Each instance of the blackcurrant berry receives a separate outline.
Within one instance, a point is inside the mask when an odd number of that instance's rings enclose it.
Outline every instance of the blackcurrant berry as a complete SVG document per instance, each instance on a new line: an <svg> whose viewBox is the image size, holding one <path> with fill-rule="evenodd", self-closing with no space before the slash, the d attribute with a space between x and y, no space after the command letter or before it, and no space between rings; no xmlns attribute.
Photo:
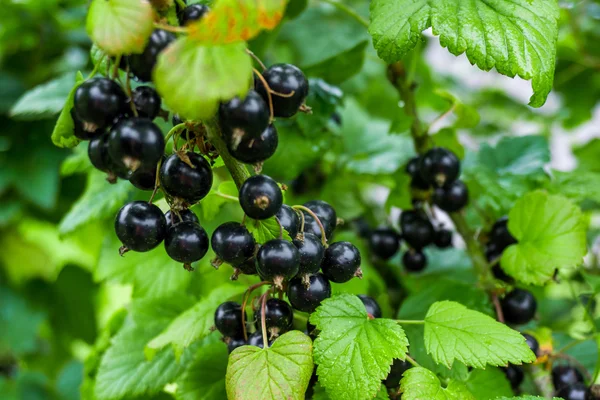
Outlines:
<svg viewBox="0 0 600 400"><path fill-rule="evenodd" d="M365 306L367 313L371 315L372 317L376 318L380 318L382 317L382 313L381 309L379 305L374 298L371 297L366 295L358 295L359 298Z"/></svg>
<svg viewBox="0 0 600 400"><path fill-rule="evenodd" d="M168 255L174 260L183 263L187 265L200 260L207 253L209 246L209 239L207 233L200 225L193 222L182 222L172 226L167 232L165 239L165 248Z"/></svg>
<svg viewBox="0 0 600 400"><path fill-rule="evenodd" d="M493 244L501 252L507 247L513 244L517 243L516 239L511 235L508 229L508 221L507 217L503 217L496 221L492 227L489 235L490 241L490 245Z"/></svg>
<svg viewBox="0 0 600 400"><path fill-rule="evenodd" d="M419 214L415 212L402 212L400 220L400 224L402 232L402 237L409 246L415 249L420 249L432 243L435 236L435 232L433 226L430 221Z"/></svg>
<svg viewBox="0 0 600 400"><path fill-rule="evenodd" d="M249 164L257 164L265 161L275 153L278 145L278 135L275 127L272 123L256 138L245 137L235 148L231 141L228 143L228 147L232 156L239 161Z"/></svg>
<svg viewBox="0 0 600 400"><path fill-rule="evenodd" d="M287 205L283 204L276 214L276 216L283 227L287 231L291 238L295 238L299 232L300 224L300 218L295 210L291 207Z"/></svg>
<svg viewBox="0 0 600 400"><path fill-rule="evenodd" d="M161 109L161 99L156 90L148 86L139 86L133 90L132 97L134 104L139 116L145 118L152 120L157 117Z"/></svg>
<svg viewBox="0 0 600 400"><path fill-rule="evenodd" d="M143 201L135 201L127 204L120 209L115 220L115 230L118 238L128 249L139 252L143 252L148 251L156 247L162 242L165 237L166 231L166 221L163 212L156 206Z"/></svg>
<svg viewBox="0 0 600 400"><path fill-rule="evenodd" d="M164 154L164 148L165 144L163 135L159 127L148 119L142 118L133 118L120 121L111 129L108 141L109 153L112 159L125 166L129 171L135 171L140 168L148 169L155 168L161 158Z"/></svg>
<svg viewBox="0 0 600 400"><path fill-rule="evenodd" d="M438 248L442 249L447 248L452 246L452 231L443 228L436 231L435 230L434 239L434 243Z"/></svg>
<svg viewBox="0 0 600 400"><path fill-rule="evenodd" d="M261 74L271 90L277 93L271 93L274 116L287 118L296 114L303 103L308 94L309 88L309 83L302 71L296 66L289 64L274 64ZM268 104L268 98L266 89L261 79L256 79L256 89Z"/></svg>
<svg viewBox="0 0 600 400"><path fill-rule="evenodd" d="M497 264L492 267L492 273L496 279L503 281L507 283L513 283L514 279L510 276L504 272L500 265Z"/></svg>
<svg viewBox="0 0 600 400"><path fill-rule="evenodd" d="M178 19L181 26L184 26L191 22L200 20L206 13L210 11L210 9L208 6L201 4L191 4L184 8L184 9L177 13Z"/></svg>
<svg viewBox="0 0 600 400"><path fill-rule="evenodd" d="M300 311L311 313L321 304L321 302L331 296L331 286L328 280L321 274L318 273L313 275L309 276L309 287L299 276L293 279L288 283L287 294L288 298L293 308Z"/></svg>
<svg viewBox="0 0 600 400"><path fill-rule="evenodd" d="M293 244L283 239L273 239L262 245L257 254L257 270L260 277L266 281L272 281L278 286L282 286L282 281L291 279L298 273L300 257L299 252Z"/></svg>
<svg viewBox="0 0 600 400"><path fill-rule="evenodd" d="M369 239L372 231L367 220L363 217L360 217L352 221L352 225L356 231L359 237L363 238L364 239ZM398 234L398 240L400 240L400 236Z"/></svg>
<svg viewBox="0 0 600 400"><path fill-rule="evenodd" d="M74 104L75 113L84 124L84 129L92 132L111 124L115 118L127 108L127 96L119 84L107 78L93 78L81 84L77 89L75 93Z"/></svg>
<svg viewBox="0 0 600 400"><path fill-rule="evenodd" d="M564 400L586 400L590 399L586 385L582 383L577 383L562 387L557 393L557 397L561 398Z"/></svg>
<svg viewBox="0 0 600 400"><path fill-rule="evenodd" d="M427 190L430 188L430 184L424 180L420 173L419 167L420 161L420 157L413 157L408 163L405 168L406 173L411 177L411 187L421 190Z"/></svg>
<svg viewBox="0 0 600 400"><path fill-rule="evenodd" d="M584 382L583 374L578 370L574 367L566 365L557 365L552 368L552 379L554 387L557 391L561 389L566 386Z"/></svg>
<svg viewBox="0 0 600 400"><path fill-rule="evenodd" d="M324 276L329 280L336 283L343 283L348 281L355 276L362 276L362 271L360 270L361 258L359 250L352 244L346 241L332 243L326 250L324 258L321 266Z"/></svg>
<svg viewBox="0 0 600 400"><path fill-rule="evenodd" d="M525 339L527 344L532 351L536 356L536 358L539 354L539 352L540 348L539 343L536 338L529 334L525 333L521 334L523 335Z"/></svg>
<svg viewBox="0 0 600 400"><path fill-rule="evenodd" d="M438 207L447 212L455 212L460 210L467 205L469 198L467 186L461 180L457 180L442 187L436 188L433 193L433 201Z"/></svg>
<svg viewBox="0 0 600 400"><path fill-rule="evenodd" d="M228 337L239 338L243 337L242 307L238 302L228 301L220 304L215 313L214 320L215 327L223 336ZM244 319L247 320L246 315L244 310Z"/></svg>
<svg viewBox="0 0 600 400"><path fill-rule="evenodd" d="M423 220L423 219L427 220L427 217L421 212L417 210L406 210L401 213L399 221L400 222L400 226L401 228L406 225L411 223L417 220Z"/></svg>
<svg viewBox="0 0 600 400"><path fill-rule="evenodd" d="M335 209L327 202L320 200L313 200L304 204L304 206L311 210L319 219L324 228L327 239L330 239L337 225L337 215ZM320 228L316 220L308 213L304 212L305 216L305 232L309 232L314 234L321 239L322 236Z"/></svg>
<svg viewBox="0 0 600 400"><path fill-rule="evenodd" d="M249 336L247 345L254 346L261 348L265 347L264 346L264 341L263 336L261 331L257 331L255 332ZM269 340L268 346L269 345L270 346L273 342L273 340Z"/></svg>
<svg viewBox="0 0 600 400"><path fill-rule="evenodd" d="M108 153L108 147L107 136L100 136L102 137L95 138L91 140L88 145L88 156L90 160L92 165L97 169L104 172L109 172L112 162Z"/></svg>
<svg viewBox="0 0 600 400"><path fill-rule="evenodd" d="M369 239L369 245L371 250L374 255L382 259L386 260L395 255L399 248L399 236L392 228L379 228L371 232Z"/></svg>
<svg viewBox="0 0 600 400"><path fill-rule="evenodd" d="M417 272L421 271L425 268L427 264L427 260L426 256L421 250L410 249L404 253L402 260L404 266L406 270L413 272Z"/></svg>
<svg viewBox="0 0 600 400"><path fill-rule="evenodd" d="M278 212L282 205L283 197L281 190L277 183L271 178L265 175L256 175L247 179L243 184L239 192L239 198L240 204L246 215L254 219L260 220L269 218L273 216Z"/></svg>
<svg viewBox="0 0 600 400"><path fill-rule="evenodd" d="M227 139L232 149L236 149L240 143L242 139L247 139L258 138L265 130L269 125L270 116L268 105L256 91L250 90L243 99L236 97L226 103L221 104L219 111L219 119L223 132Z"/></svg>
<svg viewBox="0 0 600 400"><path fill-rule="evenodd" d="M211 245L213 250L220 259L235 266L240 264L253 256L256 245L254 238L244 225L242 225L238 222L227 222L216 228L211 238Z"/></svg>
<svg viewBox="0 0 600 400"><path fill-rule="evenodd" d="M72 119L74 124L74 136L81 140L90 140L96 138L104 134L104 129L100 128L94 130L88 127L89 131L84 129L84 124L79 118L76 114L74 108L71 108L70 113Z"/></svg>
<svg viewBox="0 0 600 400"><path fill-rule="evenodd" d="M247 344L243 337L239 338L236 338L230 337L226 340L228 351L228 353L232 353L236 348L243 346Z"/></svg>
<svg viewBox="0 0 600 400"><path fill-rule="evenodd" d="M312 274L319 271L324 256L325 250L320 238L311 233L305 233L302 239L297 238L292 241L298 250L300 256L299 263L299 269L298 274Z"/></svg>
<svg viewBox="0 0 600 400"><path fill-rule="evenodd" d="M257 273L256 263L256 259L255 257L251 257L240 264L235 266L238 274L252 275L256 275Z"/></svg>
<svg viewBox="0 0 600 400"><path fill-rule="evenodd" d="M132 185L141 190L150 191L155 188L156 180L156 174L157 170L156 166L151 168L146 169L142 168L138 169L129 176L129 180Z"/></svg>
<svg viewBox="0 0 600 400"><path fill-rule="evenodd" d="M194 204L206 196L210 191L213 181L213 175L210 165L203 156L193 152L187 152L185 155L193 167L184 162L177 154L170 155L162 164L159 173L159 178L162 188L170 195L181 199L190 204Z"/></svg>
<svg viewBox="0 0 600 400"><path fill-rule="evenodd" d="M433 185L440 186L448 185L456 180L460 173L460 163L456 155L449 150L444 148L437 147L431 149L420 158L419 169L421 175L425 181Z"/></svg>
<svg viewBox="0 0 600 400"><path fill-rule="evenodd" d="M398 359L394 359L391 367L390 372L387 377L384 381L384 385L389 389L394 389L398 387L400 383L400 380L405 372L413 366L407 361L405 361Z"/></svg>
<svg viewBox="0 0 600 400"><path fill-rule="evenodd" d="M521 366L510 364L507 367L503 368L508 381L511 385L514 391L520 386L524 379L524 372Z"/></svg>
<svg viewBox="0 0 600 400"><path fill-rule="evenodd" d="M532 293L526 290L520 289L517 288L508 293L501 301L501 306L506 322L513 324L524 324L530 321L534 317L537 307L537 303Z"/></svg>
<svg viewBox="0 0 600 400"><path fill-rule="evenodd" d="M272 298L267 300L265 306L265 321L268 332L272 335L279 335L291 329L293 321L293 311L290 305L286 302L282 300ZM258 330L262 330L261 313L260 307L255 313L255 324Z"/></svg>
<svg viewBox="0 0 600 400"><path fill-rule="evenodd" d="M152 80L152 72L156 64L159 53L163 51L168 45L176 39L176 36L172 33L158 29L153 31L144 50L141 54L133 54L128 57L130 71L141 81L147 82Z"/></svg>
<svg viewBox="0 0 600 400"><path fill-rule="evenodd" d="M171 228L172 226L177 224L181 222L191 222L199 225L199 220L195 213L188 209L184 209L179 211L178 210L178 214L174 213L169 209L165 214L165 218L167 223L167 229Z"/></svg>

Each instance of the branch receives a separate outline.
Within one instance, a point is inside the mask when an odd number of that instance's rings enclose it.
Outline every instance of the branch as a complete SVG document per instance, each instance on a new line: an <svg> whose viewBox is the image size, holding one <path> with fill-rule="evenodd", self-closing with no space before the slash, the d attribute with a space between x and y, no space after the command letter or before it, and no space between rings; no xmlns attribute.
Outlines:
<svg viewBox="0 0 600 400"><path fill-rule="evenodd" d="M491 272L481 246L475 238L474 234L469 227L463 213L458 212L449 214L457 230L465 242L467 252L472 261L473 266L480 278L480 281L485 285L492 281L491 276Z"/></svg>

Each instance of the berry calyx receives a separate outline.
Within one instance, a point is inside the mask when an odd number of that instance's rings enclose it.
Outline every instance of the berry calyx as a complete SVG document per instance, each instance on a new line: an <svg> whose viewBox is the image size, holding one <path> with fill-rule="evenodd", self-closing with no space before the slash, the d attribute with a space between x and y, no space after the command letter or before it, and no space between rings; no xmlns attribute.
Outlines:
<svg viewBox="0 0 600 400"><path fill-rule="evenodd" d="M163 135L159 127L146 118L132 118L122 120L111 129L108 141L108 150L112 159L123 165L129 170L133 172L140 168L148 169L155 168L157 164L164 154L164 148L165 144Z"/></svg>
<svg viewBox="0 0 600 400"><path fill-rule="evenodd" d="M257 138L266 130L269 125L270 117L268 105L256 91L250 90L243 99L236 97L226 103L221 104L219 108L219 120L224 134L231 148L235 150L243 139L248 139Z"/></svg>
<svg viewBox="0 0 600 400"><path fill-rule="evenodd" d="M162 164L159 173L159 178L162 188L170 195L181 199L190 204L194 204L203 198L209 193L213 180L212 170L209 164L203 156L193 152L188 152L183 155L191 164L191 166L180 158L177 154L170 155Z"/></svg>
<svg viewBox="0 0 600 400"><path fill-rule="evenodd" d="M189 5L179 12L177 14L178 20L181 26L185 26L191 22L200 20L206 13L210 11L209 7L205 5L196 3Z"/></svg>
<svg viewBox="0 0 600 400"><path fill-rule="evenodd" d="M534 354L538 357L540 348L539 343L537 339L531 335L526 333L522 334L525 339L527 344Z"/></svg>
<svg viewBox="0 0 600 400"><path fill-rule="evenodd" d="M524 379L524 373L523 369L519 366L511 364L510 363L507 367L503 368L507 379L511 385L514 391L520 386Z"/></svg>
<svg viewBox="0 0 600 400"><path fill-rule="evenodd" d="M437 147L429 150L422 156L419 165L419 170L422 177L426 182L439 187L450 184L456 180L460 173L460 162L456 155L449 150L441 147Z"/></svg>
<svg viewBox="0 0 600 400"><path fill-rule="evenodd" d="M576 383L571 385L565 386L557 391L557 397L561 398L564 400L587 400L591 398L588 394L588 390L585 384L581 383Z"/></svg>
<svg viewBox="0 0 600 400"><path fill-rule="evenodd" d="M74 136L81 140L90 140L96 138L104 134L104 129L100 128L93 130L89 127L90 131L86 130L84 126L84 122L80 120L76 113L74 108L71 108L70 113L72 119L74 124Z"/></svg>
<svg viewBox="0 0 600 400"><path fill-rule="evenodd" d="M135 201L127 204L120 209L115 220L115 229L118 239L130 250L141 252L145 252L151 250L159 245L165 237L166 233L166 221L164 215L160 209L156 206L143 201Z"/></svg>
<svg viewBox="0 0 600 400"><path fill-rule="evenodd" d="M381 259L386 260L395 255L400 246L398 234L391 228L378 228L371 232L369 239L369 246L373 254Z"/></svg>
<svg viewBox="0 0 600 400"><path fill-rule="evenodd" d="M309 83L302 71L297 67L291 64L274 64L262 73L262 77L267 83L271 91L271 96L273 107L274 116L288 118L296 114L306 98L309 90ZM267 91L261 79L255 79L255 89L268 104L268 98Z"/></svg>
<svg viewBox="0 0 600 400"><path fill-rule="evenodd" d="M84 130L92 132L111 124L115 118L127 109L127 96L119 84L107 78L93 78L82 83L76 90L74 100L74 107L76 115L84 124Z"/></svg>
<svg viewBox="0 0 600 400"><path fill-rule="evenodd" d="M426 256L421 250L410 249L404 253L402 260L404 266L406 270L413 272L420 272L425 268L427 264L427 260Z"/></svg>
<svg viewBox="0 0 600 400"><path fill-rule="evenodd" d="M305 233L301 239L297 238L293 240L293 244L298 250L300 258L299 259L299 269L298 274L302 275L315 273L319 271L324 256L325 250L320 238L311 233Z"/></svg>
<svg viewBox="0 0 600 400"><path fill-rule="evenodd" d="M524 324L530 321L534 317L537 307L537 303L532 293L526 290L520 289L517 288L508 293L501 301L501 306L506 322L513 324Z"/></svg>
<svg viewBox="0 0 600 400"><path fill-rule="evenodd" d="M442 187L436 188L433 193L433 201L438 207L447 212L455 212L460 210L466 206L469 199L468 188L462 181L457 180Z"/></svg>
<svg viewBox="0 0 600 400"><path fill-rule="evenodd" d="M242 225L238 222L228 222L221 225L215 229L211 238L211 245L213 250L219 258L223 261L236 266L242 263L253 256L256 245L254 238L244 225Z"/></svg>
<svg viewBox="0 0 600 400"><path fill-rule="evenodd" d="M133 90L132 99L139 116L145 118L152 120L157 117L161 109L161 99L156 90L148 86L139 86Z"/></svg>
<svg viewBox="0 0 600 400"><path fill-rule="evenodd" d="M293 278L298 272L300 255L296 247L291 243L282 239L274 239L265 243L259 250L256 257L257 263L257 271L262 280L269 281L273 281L277 287L282 288L283 281Z"/></svg>
<svg viewBox="0 0 600 400"><path fill-rule="evenodd" d="M160 29L156 29L152 33L144 50L141 54L132 54L127 57L130 69L130 70L140 81L147 82L151 81L152 77L152 72L156 64L158 56L170 43L176 39L176 36L172 33Z"/></svg>
<svg viewBox="0 0 600 400"><path fill-rule="evenodd" d="M208 250L209 244L209 239L205 230L199 224L189 221L176 223L168 229L165 239L165 248L167 253L173 260L184 263L185 269L192 270L190 264L203 258Z"/></svg>
<svg viewBox="0 0 600 400"><path fill-rule="evenodd" d="M283 202L283 198L281 190L276 181L265 175L256 175L247 179L243 184L239 192L239 202L246 215L251 218L260 220L269 218L275 215L281 207Z"/></svg>
<svg viewBox="0 0 600 400"><path fill-rule="evenodd" d="M381 309L379 305L374 298L370 297L371 296L364 295L360 294L362 295L358 295L359 298L365 306L367 313L374 318L380 318L382 317L382 313Z"/></svg>
<svg viewBox="0 0 600 400"><path fill-rule="evenodd" d="M567 365L557 365L552 368L552 380L554 387L557 391L561 390L564 387L579 383L585 382L583 376L579 370L574 367Z"/></svg>
<svg viewBox="0 0 600 400"><path fill-rule="evenodd" d="M311 210L319 219L324 228L327 239L330 239L337 225L337 215L335 209L327 202L320 200L313 200L303 204L303 206ZM316 220L310 214L305 211L303 211L305 219L304 230L306 232L314 233L317 237L322 238L322 234L319 226Z"/></svg>
<svg viewBox="0 0 600 400"><path fill-rule="evenodd" d="M277 336L288 331L292 328L293 318L293 311L290 305L286 302L282 300L271 298L266 301L265 306L265 321L267 330L270 334L270 337ZM261 311L259 308L255 313L255 323L259 330L261 326Z"/></svg>
<svg viewBox="0 0 600 400"><path fill-rule="evenodd" d="M441 249L443 249L448 248L452 246L452 231L451 231L447 229L439 228L441 229L436 230L434 236L434 242L435 246Z"/></svg>
<svg viewBox="0 0 600 400"><path fill-rule="evenodd" d="M270 158L276 151L278 144L278 135L275 126L272 124L267 126L265 130L257 137L246 137L241 140L241 142L234 147L235 144L231 141L228 142L228 148L232 156L237 160L247 164L258 164L263 162Z"/></svg>
<svg viewBox="0 0 600 400"><path fill-rule="evenodd" d="M214 321L215 326L222 335L226 337L239 338L243 338L243 333L242 310L241 306L238 302L228 301L220 304L215 312ZM246 315L244 310L244 320Z"/></svg>
<svg viewBox="0 0 600 400"><path fill-rule="evenodd" d="M165 213L165 217L167 224L167 229L171 228L172 226L177 224L181 222L188 222L186 221L192 222L199 225L199 220L195 213L188 209L184 209L175 213L171 210L169 210Z"/></svg>
<svg viewBox="0 0 600 400"><path fill-rule="evenodd" d="M321 302L331 296L331 285L324 275L317 273L308 277L309 286L299 277L293 279L288 283L287 294L288 298L293 308L300 311L311 313L321 304Z"/></svg>
<svg viewBox="0 0 600 400"><path fill-rule="evenodd" d="M348 281L354 277L362 277L362 271L360 270L361 258L359 250L351 243L346 241L335 242L326 249L323 261L321 266L323 274L328 280L337 283L343 283Z"/></svg>
<svg viewBox="0 0 600 400"><path fill-rule="evenodd" d="M402 237L409 246L415 249L421 249L432 243L434 239L435 233L433 226L430 221L414 211L406 211L401 214L400 220L400 224L402 232Z"/></svg>
<svg viewBox="0 0 600 400"><path fill-rule="evenodd" d="M283 204L276 214L276 216L283 227L287 231L291 238L295 238L299 232L300 224L300 218L295 210L291 207L287 205Z"/></svg>

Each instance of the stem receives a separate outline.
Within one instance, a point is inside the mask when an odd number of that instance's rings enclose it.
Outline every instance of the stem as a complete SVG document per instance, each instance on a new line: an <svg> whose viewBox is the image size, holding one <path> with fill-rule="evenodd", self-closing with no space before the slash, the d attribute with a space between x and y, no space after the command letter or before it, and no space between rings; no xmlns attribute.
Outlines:
<svg viewBox="0 0 600 400"><path fill-rule="evenodd" d="M279 226L280 232L279 239L283 239L284 229L282 224L278 217L275 216L275 220L276 220Z"/></svg>
<svg viewBox="0 0 600 400"><path fill-rule="evenodd" d="M530 369L535 385L540 392L543 397L547 399L551 399L554 397L554 393L552 381L549 371L547 371L539 365L531 365Z"/></svg>
<svg viewBox="0 0 600 400"><path fill-rule="evenodd" d="M246 341L248 340L245 317L245 310L249 297L252 292L253 291L258 288L265 285L270 284L270 282L263 281L249 287L248 288L245 292L243 296L242 309L241 307L242 313L242 323L244 339Z"/></svg>
<svg viewBox="0 0 600 400"><path fill-rule="evenodd" d="M322 237L321 240L324 247L328 247L327 244L327 240L325 230L319 218L313 211L306 207L301 205L296 205L291 207L294 209L298 209L302 211L306 212L314 218L318 225L321 232Z"/></svg>
<svg viewBox="0 0 600 400"><path fill-rule="evenodd" d="M186 3L182 0L175 0L177 4L178 4L181 9L185 9L187 7Z"/></svg>
<svg viewBox="0 0 600 400"><path fill-rule="evenodd" d="M255 53L248 49L246 49L246 53L256 61L263 69L263 71L267 69L265 65Z"/></svg>
<svg viewBox="0 0 600 400"><path fill-rule="evenodd" d="M441 114L437 117L430 123L428 129L427 128L428 133L430 131L432 126L441 121L446 117L452 113L455 109L456 107L456 103L454 103L448 110Z"/></svg>
<svg viewBox="0 0 600 400"><path fill-rule="evenodd" d="M234 201L239 201L239 198L234 196L229 195L219 192L215 192L214 194L223 198Z"/></svg>
<svg viewBox="0 0 600 400"><path fill-rule="evenodd" d="M463 214L459 212L457 213L451 213L450 216L458 232L459 232L466 244L467 251L473 263L473 266L479 276L481 281L486 285L492 280L485 256L480 245L477 241L472 231L469 227Z"/></svg>
<svg viewBox="0 0 600 400"><path fill-rule="evenodd" d="M336 1L332 0L320 0L323 2L331 5L343 12L354 19L363 26L367 28L369 27L369 21L365 19L354 10L347 6L341 2Z"/></svg>
<svg viewBox="0 0 600 400"><path fill-rule="evenodd" d="M415 367L421 367L419 363L407 354L406 357L406 361L407 361Z"/></svg>
<svg viewBox="0 0 600 400"><path fill-rule="evenodd" d="M243 184L250 175L245 165L239 162L232 157L224 141L221 136L221 130L216 119L210 119L204 123L208 138L219 154L222 158L234 181L239 190Z"/></svg>
<svg viewBox="0 0 600 400"><path fill-rule="evenodd" d="M398 319L394 321L402 325L422 325L426 322L423 320L402 320Z"/></svg>
<svg viewBox="0 0 600 400"><path fill-rule="evenodd" d="M491 296L492 297L492 301L494 305L497 317L497 320L502 323L505 323L503 312L501 306L497 293L493 292Z"/></svg>
<svg viewBox="0 0 600 400"><path fill-rule="evenodd" d="M262 332L263 344L263 348L267 348L269 347L266 327L266 300L268 296L269 292L270 291L266 291L261 297L261 324Z"/></svg>
<svg viewBox="0 0 600 400"><path fill-rule="evenodd" d="M154 28L159 29L175 33L188 33L188 29L184 27L178 27L165 24L158 23L154 23Z"/></svg>
<svg viewBox="0 0 600 400"><path fill-rule="evenodd" d="M88 80L94 76L95 76L96 73L98 73L99 68L102 63L102 62L106 56L107 55L102 55L100 59L98 61L94 68L90 73L86 79L87 80Z"/></svg>

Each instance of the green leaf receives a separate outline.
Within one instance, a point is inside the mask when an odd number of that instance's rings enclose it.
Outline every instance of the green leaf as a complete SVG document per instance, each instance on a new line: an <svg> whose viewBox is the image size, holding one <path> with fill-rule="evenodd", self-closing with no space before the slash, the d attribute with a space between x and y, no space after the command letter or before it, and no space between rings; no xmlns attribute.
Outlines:
<svg viewBox="0 0 600 400"><path fill-rule="evenodd" d="M59 116L51 136L52 141L56 146L70 148L74 147L81 141L74 136L74 123L71 114L72 107L73 109L75 92L78 87L84 80L83 75L78 71L75 81L76 82L69 93L63 108Z"/></svg>
<svg viewBox="0 0 600 400"><path fill-rule="evenodd" d="M552 180L546 185L546 189L553 194L559 194L577 202L581 202L585 200L590 200L600 204L600 173L579 169L567 172L559 171L552 171Z"/></svg>
<svg viewBox="0 0 600 400"><path fill-rule="evenodd" d="M39 85L22 95L10 111L10 116L16 119L42 119L52 117L59 113L63 108L73 86L74 73L68 73L46 83Z"/></svg>
<svg viewBox="0 0 600 400"><path fill-rule="evenodd" d="M412 209L412 200L411 179L409 175L403 172L397 174L396 177L395 187L391 190L386 201L385 206L386 211L389 212L393 206L402 209Z"/></svg>
<svg viewBox="0 0 600 400"><path fill-rule="evenodd" d="M141 53L144 49L146 43L154 28L154 12L150 2L138 0L93 0L88 13L86 25L87 32L95 43L109 55L118 55L132 53Z"/></svg>
<svg viewBox="0 0 600 400"><path fill-rule="evenodd" d="M333 84L340 84L358 73L361 69L365 58L368 41L362 41L352 48L342 53L334 55L318 64L305 67L302 71L308 76L312 76L319 77Z"/></svg>
<svg viewBox="0 0 600 400"><path fill-rule="evenodd" d="M70 176L75 174L82 173L89 171L92 167L88 154L88 142L84 142L75 147L73 153L66 158L63 162L60 167L60 176Z"/></svg>
<svg viewBox="0 0 600 400"><path fill-rule="evenodd" d="M469 391L463 383L451 380L445 388L441 387L441 383L434 373L422 367L415 367L408 370L404 373L401 382L400 390L402 394L402 399L409 400L475 400L475 398Z"/></svg>
<svg viewBox="0 0 600 400"><path fill-rule="evenodd" d="M0 286L0 300L2 307L0 310L0 335L0 353L20 355L34 352L38 346L38 332L42 323L46 316L39 310L37 310L27 303L25 299L5 286Z"/></svg>
<svg viewBox="0 0 600 400"><path fill-rule="evenodd" d="M508 229L517 240L517 244L509 246L503 253L501 261L502 268L510 275L524 283L541 285L551 279L556 269L573 267L581 263L587 251L586 244L585 225L580 209L565 198L557 195L550 195L541 191L534 191L526 195L516 203L509 213Z"/></svg>
<svg viewBox="0 0 600 400"><path fill-rule="evenodd" d="M246 218L245 225L248 230L254 237L257 243L263 244L272 239L280 238L281 234L283 239L290 241L293 241L286 229L281 229L281 226L275 216L264 220L255 220L250 218Z"/></svg>
<svg viewBox="0 0 600 400"><path fill-rule="evenodd" d="M436 362L443 364L450 368L455 359L470 367L485 368L486 364L497 366L535 361L535 356L527 345L523 336L518 332L482 313L468 309L461 304L451 301L442 301L434 303L430 308L425 319L425 346Z"/></svg>
<svg viewBox="0 0 600 400"><path fill-rule="evenodd" d="M477 400L491 400L495 399L499 396L511 396L513 392L505 374L499 369L495 368L488 368L484 370L474 369L469 375L466 385L469 390Z"/></svg>
<svg viewBox="0 0 600 400"><path fill-rule="evenodd" d="M314 356L320 383L324 386L332 400L341 399L363 399L375 396L379 390L381 382L389 372L393 359L405 359L408 348L408 341L402 328L393 320L379 318L370 320L364 306L358 297L350 294L340 294L324 301L310 317L310 322L318 327L321 332L314 343Z"/></svg>
<svg viewBox="0 0 600 400"><path fill-rule="evenodd" d="M146 346L144 351L148 359L152 359L157 352L167 346L172 345L175 352L175 357L178 359L186 348L196 341L203 338L211 333L210 329L214 322L214 312L221 303L244 292L245 287L239 286L224 285L216 288L209 294L191 307L180 314L169 324L165 330L151 340Z"/></svg>
<svg viewBox="0 0 600 400"><path fill-rule="evenodd" d="M300 331L291 331L277 338L270 347L263 349L253 346L242 346L233 351L229 357L226 379L227 391L227 398L233 400L251 400L262 398L303 400L313 369L312 344L310 338Z"/></svg>
<svg viewBox="0 0 600 400"><path fill-rule="evenodd" d="M200 120L213 116L217 110L219 103L237 96L244 96L249 89L252 78L252 66L251 59L245 52L245 43L238 43L216 46L202 46L187 37L180 37L159 55L158 61L153 74L153 80L166 105L173 111L187 119Z"/></svg>
<svg viewBox="0 0 600 400"><path fill-rule="evenodd" d="M480 123L480 116L476 108L464 104L458 97L451 93L437 88L434 92L441 97L449 101L453 112L456 116L456 120L453 126L457 128L474 128ZM463 151L463 156L459 157L462 159L464 156L464 149Z"/></svg>
<svg viewBox="0 0 600 400"><path fill-rule="evenodd" d="M323 137L323 131L331 121L332 115L338 106L342 103L343 93L339 87L331 85L323 80L319 79L311 78L309 82L310 91L304 103L310 106L312 111L310 115L308 114L300 113L293 119L301 129L303 134L310 138L313 145L317 145L316 140ZM284 130L280 137L288 133ZM277 128L280 129L281 124L278 122ZM283 150L279 147L278 151Z"/></svg>
<svg viewBox="0 0 600 400"><path fill-rule="evenodd" d="M449 128L443 128L435 134L430 136L433 143L435 143L435 146L447 148L457 155L458 158L462 160L465 156L465 152L464 148L460 142L457 133L455 129Z"/></svg>
<svg viewBox="0 0 600 400"><path fill-rule="evenodd" d="M216 217L223 206L229 202L237 201L221 196L223 195L232 196L237 198L238 192L236 185L233 181L226 181L219 184L218 188L213 187L210 192L202 201L199 205L202 215L202 221L211 221Z"/></svg>
<svg viewBox="0 0 600 400"><path fill-rule="evenodd" d="M512 137L503 137L494 148L486 144L483 145L479 153L479 162L501 175L505 174L526 175L542 172L545 165L550 162L550 151L548 141L545 137L530 135L532 136Z"/></svg>
<svg viewBox="0 0 600 400"><path fill-rule="evenodd" d="M600 138L594 138L588 142L584 145L576 147L572 150L577 159L579 167L580 167L596 172L600 172L600 165L598 165L597 158L600 153Z"/></svg>
<svg viewBox="0 0 600 400"><path fill-rule="evenodd" d="M486 71L495 68L499 73L512 77L517 75L526 80L532 80L533 94L529 104L537 108L543 105L552 87L555 65L559 10L557 1L535 0L517 0L509 2L502 0L476 0L466 3L460 0L375 0L371 4L371 23L369 29L379 56L387 62L398 61L416 46L421 37L421 33L432 26L433 34L439 36L441 45L447 48L454 55L465 53L471 63Z"/></svg>

